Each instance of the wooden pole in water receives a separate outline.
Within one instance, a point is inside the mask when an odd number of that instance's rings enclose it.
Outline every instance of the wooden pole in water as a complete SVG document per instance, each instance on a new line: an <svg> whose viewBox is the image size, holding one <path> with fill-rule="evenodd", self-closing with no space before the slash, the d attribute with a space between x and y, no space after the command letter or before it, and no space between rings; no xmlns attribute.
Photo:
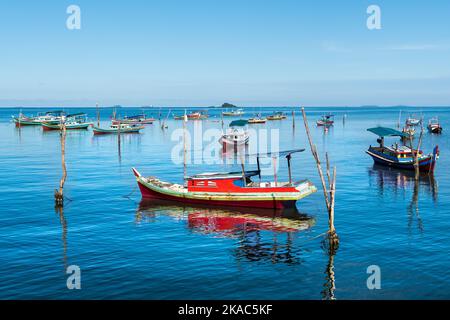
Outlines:
<svg viewBox="0 0 450 320"><path fill-rule="evenodd" d="M292 114L292 126L294 130L295 128L295 112L293 109Z"/></svg>
<svg viewBox="0 0 450 320"><path fill-rule="evenodd" d="M304 108L302 106L302 112L305 128L310 146L312 154L316 162L317 167L318 171L321 181L325 199L327 210L329 210L330 206L327 190L327 189L324 177L321 166L320 160L317 152L316 147L313 143L312 140L310 133L306 115Z"/></svg>
<svg viewBox="0 0 450 320"><path fill-rule="evenodd" d="M415 153L413 151L414 159L415 178L416 181L419 180L420 175L419 158L419 154L422 142L423 134L423 126L419 137L418 146ZM411 145L412 143L412 137L411 139Z"/></svg>
<svg viewBox="0 0 450 320"><path fill-rule="evenodd" d="M97 102L96 106L97 120L97 127L100 127L99 122L100 124L100 117L99 106Z"/></svg>
<svg viewBox="0 0 450 320"><path fill-rule="evenodd" d="M63 190L63 189L67 175L67 173L65 161L65 147L66 131L66 127L65 122L61 121L61 125L60 123L61 128L60 135L61 147L61 151L62 169L63 173L59 186L59 191L57 188L55 191L55 202L56 206L63 206L64 201Z"/></svg>
<svg viewBox="0 0 450 320"><path fill-rule="evenodd" d="M327 164L327 175L330 188L328 192L325 180L316 146L313 144L309 129L308 123L306 115L304 108L302 108L302 113L306 131L312 154L316 162L317 167L318 171L321 181L325 199L327 209L329 217L329 228L328 235L330 250L335 250L339 243L339 239L336 232L334 225L334 209L335 201L336 179L336 167L334 167L333 172L333 176L331 179L329 172L329 161L328 154L326 154Z"/></svg>

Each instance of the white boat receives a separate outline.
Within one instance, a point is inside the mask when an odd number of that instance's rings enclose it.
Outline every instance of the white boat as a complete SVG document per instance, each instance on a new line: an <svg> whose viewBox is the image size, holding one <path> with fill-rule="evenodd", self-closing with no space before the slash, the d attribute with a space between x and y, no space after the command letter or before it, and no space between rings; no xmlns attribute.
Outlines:
<svg viewBox="0 0 450 320"><path fill-rule="evenodd" d="M242 116L244 113L243 109L236 109L238 110L226 111L222 112L222 115L225 116Z"/></svg>
<svg viewBox="0 0 450 320"><path fill-rule="evenodd" d="M249 140L249 135L247 127L248 121L246 120L236 120L231 122L227 131L223 134L219 140L219 143L222 144L224 150L230 147L235 147L233 148L244 146L248 144Z"/></svg>

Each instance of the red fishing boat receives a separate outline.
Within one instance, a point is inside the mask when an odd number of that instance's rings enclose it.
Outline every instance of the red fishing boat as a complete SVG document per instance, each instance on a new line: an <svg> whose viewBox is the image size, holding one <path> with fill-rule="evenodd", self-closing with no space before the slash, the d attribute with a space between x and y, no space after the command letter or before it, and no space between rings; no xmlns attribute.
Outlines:
<svg viewBox="0 0 450 320"><path fill-rule="evenodd" d="M202 204L222 206L248 207L259 208L275 208L279 209L286 208L295 207L295 202L317 191L316 187L308 180L293 182L291 174L290 163L292 154L304 151L304 149L297 149L278 153L278 156L285 156L288 162L289 178L289 182L278 182L276 176L273 182L261 182L261 170L259 164L259 158L263 156L277 157L273 154L257 155L258 170L249 171L245 171L243 163L241 172L210 173L199 174L184 178L186 182L184 185L166 182L154 177L144 177L133 167L133 172L135 176L143 198L149 198L182 202L186 204ZM254 176L259 176L259 181L251 181Z"/></svg>

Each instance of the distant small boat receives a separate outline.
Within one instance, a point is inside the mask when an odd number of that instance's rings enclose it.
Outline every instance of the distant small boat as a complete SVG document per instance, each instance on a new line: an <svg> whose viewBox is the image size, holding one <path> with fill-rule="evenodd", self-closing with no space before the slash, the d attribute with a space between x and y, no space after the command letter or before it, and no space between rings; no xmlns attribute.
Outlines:
<svg viewBox="0 0 450 320"><path fill-rule="evenodd" d="M112 124L109 128L101 128L94 126L93 129L94 135L109 134L117 134L120 132L121 134L130 133L139 133L141 129L145 128L143 126L126 124L119 124L121 125L116 124Z"/></svg>
<svg viewBox="0 0 450 320"><path fill-rule="evenodd" d="M323 115L317 122L317 126L323 126L328 127L333 125L334 123L334 115L330 114L326 114L328 115Z"/></svg>
<svg viewBox="0 0 450 320"><path fill-rule="evenodd" d="M414 163L414 156L418 153L419 169L421 172L434 173L435 165L439 156L439 149L437 145L431 154L425 154L420 150L414 150L407 146L400 146L396 144L390 147L384 145L384 137L398 137L407 138L408 136L404 133L391 128L378 127L367 129L367 130L379 136L378 142L380 146L376 147L370 146L367 152L373 159L376 164L387 166L399 169L410 170L415 170Z"/></svg>
<svg viewBox="0 0 450 320"><path fill-rule="evenodd" d="M134 116L125 116L123 119L119 120L114 120L113 119L112 124L124 123L122 124L143 124L141 125L147 124L151 124L156 120L153 118L146 118L145 115L136 115Z"/></svg>
<svg viewBox="0 0 450 320"><path fill-rule="evenodd" d="M240 116L244 115L244 113L243 109L236 109L238 110L226 111L222 112L222 115L225 116L231 117L234 116Z"/></svg>
<svg viewBox="0 0 450 320"><path fill-rule="evenodd" d="M437 134L443 133L442 132L443 129L438 120L438 118L434 118L430 119L427 127L429 131L429 132Z"/></svg>
<svg viewBox="0 0 450 320"><path fill-rule="evenodd" d="M257 114L255 117L248 119L248 123L251 124L262 124L266 123L267 119L268 118L264 118L260 115L262 114Z"/></svg>
<svg viewBox="0 0 450 320"><path fill-rule="evenodd" d="M208 117L209 116L205 113L200 111L194 111L196 112L191 112L191 113L186 115L187 119L190 120L196 120L207 119ZM184 119L184 115L180 115L182 116L174 116L174 119L177 120L182 120Z"/></svg>
<svg viewBox="0 0 450 320"><path fill-rule="evenodd" d="M276 112L271 115L267 116L267 120L271 121L276 120L282 120L287 118L285 114L282 112Z"/></svg>
<svg viewBox="0 0 450 320"><path fill-rule="evenodd" d="M222 144L224 150L230 147L234 147L235 148L247 145L249 141L249 134L247 128L248 120L235 120L230 123L229 128L221 137L219 140L219 143Z"/></svg>
<svg viewBox="0 0 450 320"><path fill-rule="evenodd" d="M416 126L420 124L421 122L421 120L413 117L411 115L406 121L406 126Z"/></svg>

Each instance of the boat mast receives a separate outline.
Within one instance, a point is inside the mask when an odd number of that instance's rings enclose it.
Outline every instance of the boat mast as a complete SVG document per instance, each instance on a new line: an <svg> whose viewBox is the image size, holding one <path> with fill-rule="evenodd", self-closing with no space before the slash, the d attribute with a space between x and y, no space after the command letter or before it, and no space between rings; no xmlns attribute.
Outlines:
<svg viewBox="0 0 450 320"><path fill-rule="evenodd" d="M186 109L183 118L183 161L184 169L183 173L184 175L184 179L186 179L187 175L186 156L186 126L187 120Z"/></svg>
<svg viewBox="0 0 450 320"><path fill-rule="evenodd" d="M286 157L288 164L288 168L289 180L289 184L292 185L292 181L291 168L291 154L288 154Z"/></svg>

